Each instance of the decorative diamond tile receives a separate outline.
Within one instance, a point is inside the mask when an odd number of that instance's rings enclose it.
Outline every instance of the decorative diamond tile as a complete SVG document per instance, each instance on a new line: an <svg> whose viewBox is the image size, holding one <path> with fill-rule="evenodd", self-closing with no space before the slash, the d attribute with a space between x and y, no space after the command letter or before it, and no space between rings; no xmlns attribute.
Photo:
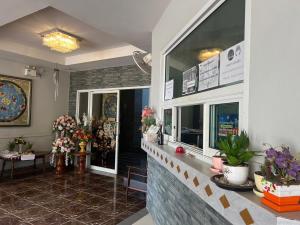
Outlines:
<svg viewBox="0 0 300 225"><path fill-rule="evenodd" d="M159 157L159 153L157 151L157 157Z"/></svg>
<svg viewBox="0 0 300 225"><path fill-rule="evenodd" d="M224 208L225 209L230 207L230 204L226 196L227 195L224 195L219 198L221 199L219 199Z"/></svg>
<svg viewBox="0 0 300 225"><path fill-rule="evenodd" d="M240 212L240 216L241 216L245 224L245 225L249 225L254 224L254 223L253 219L248 210L249 209L245 209Z"/></svg>
<svg viewBox="0 0 300 225"><path fill-rule="evenodd" d="M155 153L155 150L153 152L155 156L156 151Z"/></svg>
<svg viewBox="0 0 300 225"><path fill-rule="evenodd" d="M178 173L180 173L180 166L178 164L177 167L176 166Z"/></svg>
<svg viewBox="0 0 300 225"><path fill-rule="evenodd" d="M189 177L188 172L186 170L184 173L185 178L188 179Z"/></svg>
<svg viewBox="0 0 300 225"><path fill-rule="evenodd" d="M196 176L193 180L193 182L196 188L197 187L199 186L199 182L197 177Z"/></svg>
<svg viewBox="0 0 300 225"><path fill-rule="evenodd" d="M206 194L209 196L211 196L213 193L209 185L206 185L205 190Z"/></svg>
<svg viewBox="0 0 300 225"><path fill-rule="evenodd" d="M168 161L167 156L165 159L165 162L167 165Z"/></svg>
<svg viewBox="0 0 300 225"><path fill-rule="evenodd" d="M173 169L174 165L174 164L172 160L170 164Z"/></svg>
<svg viewBox="0 0 300 225"><path fill-rule="evenodd" d="M161 160L163 160L163 155L160 156Z"/></svg>

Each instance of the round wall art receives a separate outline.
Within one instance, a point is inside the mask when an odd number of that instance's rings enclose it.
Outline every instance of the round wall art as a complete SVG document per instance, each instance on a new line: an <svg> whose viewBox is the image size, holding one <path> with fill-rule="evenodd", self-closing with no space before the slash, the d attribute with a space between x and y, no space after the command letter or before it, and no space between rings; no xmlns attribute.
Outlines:
<svg viewBox="0 0 300 225"><path fill-rule="evenodd" d="M24 91L20 86L15 83L11 81L5 80L0 80L0 122L9 122L17 120L19 117L23 115L26 109L27 105L27 99L26 95Z"/></svg>

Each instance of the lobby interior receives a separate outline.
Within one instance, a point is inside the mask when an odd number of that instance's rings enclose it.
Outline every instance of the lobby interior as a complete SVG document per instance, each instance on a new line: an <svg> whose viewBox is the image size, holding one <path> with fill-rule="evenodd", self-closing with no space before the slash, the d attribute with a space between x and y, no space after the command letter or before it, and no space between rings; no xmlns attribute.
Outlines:
<svg viewBox="0 0 300 225"><path fill-rule="evenodd" d="M254 0L84 0L9 0L1 3L0 15L0 168L0 225L58 225L197 225L300 225L300 166L299 118L300 102L298 57L300 33L297 23L300 19L300 1Z"/></svg>

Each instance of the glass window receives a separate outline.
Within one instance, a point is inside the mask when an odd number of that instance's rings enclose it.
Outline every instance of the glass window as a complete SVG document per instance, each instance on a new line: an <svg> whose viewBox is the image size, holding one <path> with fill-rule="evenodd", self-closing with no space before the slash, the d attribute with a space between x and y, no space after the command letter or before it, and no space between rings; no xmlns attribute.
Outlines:
<svg viewBox="0 0 300 225"><path fill-rule="evenodd" d="M223 50L227 49L244 40L245 5L245 0L227 0L204 21L197 27L182 41L166 56L166 65L165 69L166 75L166 81L174 80L174 92L173 94L174 98L180 97L186 94L192 94L197 91L198 64L204 61L214 54L218 54Z"/></svg>
<svg viewBox="0 0 300 225"><path fill-rule="evenodd" d="M195 105L191 106L187 106L178 108L178 133L177 138L179 142L183 142L183 143L197 147L202 149L203 147L203 105Z"/></svg>
<svg viewBox="0 0 300 225"><path fill-rule="evenodd" d="M164 134L169 135L171 136L172 134L172 109L167 109L165 110L164 111Z"/></svg>
<svg viewBox="0 0 300 225"><path fill-rule="evenodd" d="M81 120L82 120L83 113L84 114L88 115L88 92L82 92L80 93L79 94L79 115L78 115Z"/></svg>
<svg viewBox="0 0 300 225"><path fill-rule="evenodd" d="M218 149L216 145L218 141L227 136L227 134L237 134L238 132L239 126L238 128L239 120L239 104L240 103L236 102L235 103L231 103L212 105L210 107L210 144L209 142L210 148Z"/></svg>

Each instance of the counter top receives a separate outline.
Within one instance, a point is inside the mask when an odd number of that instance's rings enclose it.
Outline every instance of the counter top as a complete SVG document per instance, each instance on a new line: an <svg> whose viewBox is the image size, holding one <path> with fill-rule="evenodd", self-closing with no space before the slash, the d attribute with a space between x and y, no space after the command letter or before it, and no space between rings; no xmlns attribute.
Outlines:
<svg viewBox="0 0 300 225"><path fill-rule="evenodd" d="M210 181L211 176L215 175L210 170L211 165L201 159L197 159L185 154L176 154L175 149L167 145L159 145L142 140L141 148L151 157L152 157L161 165L174 175L185 185L217 211L226 219L233 224L241 225L242 224L251 225L249 224L271 225L275 224L280 225L300 225L300 212L278 213L269 208L261 203L259 198L252 192L237 192L226 190L220 188Z"/></svg>

